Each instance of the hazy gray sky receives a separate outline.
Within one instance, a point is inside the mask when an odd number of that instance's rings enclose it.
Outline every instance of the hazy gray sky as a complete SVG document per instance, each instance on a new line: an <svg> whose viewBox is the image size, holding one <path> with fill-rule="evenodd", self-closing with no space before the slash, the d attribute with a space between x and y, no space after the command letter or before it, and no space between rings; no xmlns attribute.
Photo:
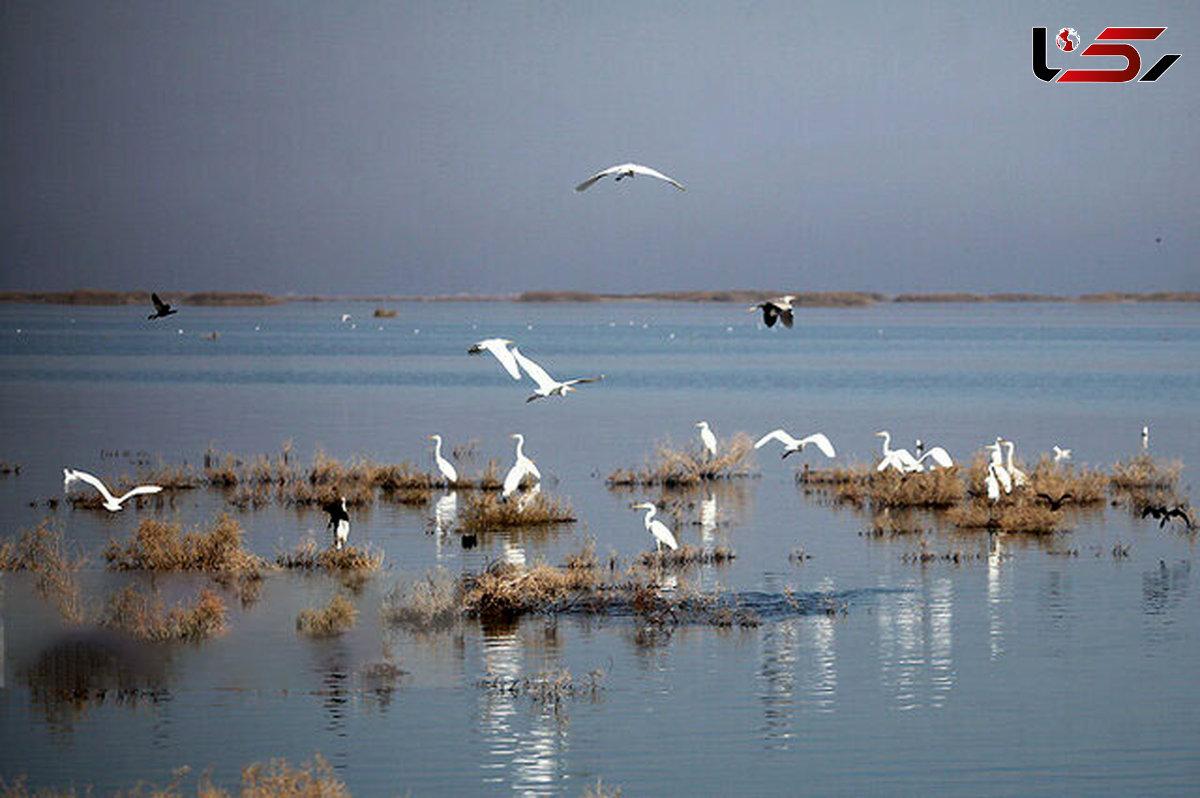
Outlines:
<svg viewBox="0 0 1200 798"><path fill-rule="evenodd" d="M0 13L0 287L38 290L75 287L226 289L336 293L495 293L529 289L636 290L722 288L1031 291L1200 289L1200 144L1200 5L1191 2L927 3L782 2L682 3L226 2L5 0ZM1048 85L1031 73L1031 27L1076 27L1086 47L1106 25L1170 26L1158 41L1141 45L1144 69L1168 51L1183 56L1157 83ZM659 168L688 185L686 194L657 181L605 182L580 195L572 187L592 172L629 159ZM1050 66L1120 67L1120 61L1059 53L1051 43Z"/></svg>

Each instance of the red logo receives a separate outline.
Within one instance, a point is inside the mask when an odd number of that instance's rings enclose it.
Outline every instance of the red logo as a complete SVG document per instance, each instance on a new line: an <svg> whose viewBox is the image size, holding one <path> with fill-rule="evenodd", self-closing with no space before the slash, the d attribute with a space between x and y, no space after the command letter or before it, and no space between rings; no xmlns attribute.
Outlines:
<svg viewBox="0 0 1200 798"><path fill-rule="evenodd" d="M1054 82L1063 83L1120 83L1134 80L1141 70L1141 55L1137 48L1127 42L1156 40L1167 27L1110 27L1104 29L1093 43L1081 52L1081 56L1116 56L1125 59L1125 68L1109 69L1068 69ZM1051 83L1062 69L1049 68L1046 63L1046 27L1034 27L1033 32L1033 73L1041 80ZM1139 82L1154 82L1179 58L1179 54L1163 55L1139 80ZM1059 51L1076 52L1081 41L1077 31L1068 27L1060 30L1055 39Z"/></svg>

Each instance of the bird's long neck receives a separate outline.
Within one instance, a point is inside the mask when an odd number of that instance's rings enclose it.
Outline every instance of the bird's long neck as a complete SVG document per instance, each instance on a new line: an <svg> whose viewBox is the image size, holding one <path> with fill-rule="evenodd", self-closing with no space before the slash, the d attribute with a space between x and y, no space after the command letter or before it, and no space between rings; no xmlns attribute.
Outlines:
<svg viewBox="0 0 1200 798"><path fill-rule="evenodd" d="M523 435L517 433L516 437L517 443L516 450L516 454L518 461L524 457L523 452L523 441L524 443Z"/></svg>
<svg viewBox="0 0 1200 798"><path fill-rule="evenodd" d="M883 456L889 456L892 452L890 448L890 433L886 431L881 433L883 439L882 450Z"/></svg>
<svg viewBox="0 0 1200 798"><path fill-rule="evenodd" d="M439 435L434 437L435 443L435 458L441 458L442 440Z"/></svg>
<svg viewBox="0 0 1200 798"><path fill-rule="evenodd" d="M650 506L652 507L647 508L646 515L644 521L645 526L649 528L654 517L657 511L656 507Z"/></svg>
<svg viewBox="0 0 1200 798"><path fill-rule="evenodd" d="M1005 441L1006 453L1006 467L1011 471L1013 467L1013 453L1016 445L1010 441Z"/></svg>

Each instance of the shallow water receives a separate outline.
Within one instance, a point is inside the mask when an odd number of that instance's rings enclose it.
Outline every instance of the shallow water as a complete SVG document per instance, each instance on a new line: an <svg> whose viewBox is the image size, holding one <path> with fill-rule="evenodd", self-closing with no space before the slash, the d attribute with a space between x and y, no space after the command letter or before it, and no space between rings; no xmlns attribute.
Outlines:
<svg viewBox="0 0 1200 798"><path fill-rule="evenodd" d="M1184 491L1200 455L1200 313L1183 305L964 305L802 310L795 330L764 330L737 305L401 303L397 319L371 319L372 305L346 303L243 309L188 308L154 325L132 308L0 307L0 459L21 462L22 473L0 478L5 535L52 515L93 562L83 586L95 598L133 578L103 573L101 549L152 513L192 526L227 508L217 491L191 491L113 515L27 504L61 494L62 466L133 478L139 459L197 463L210 445L243 455L277 451L286 439L305 462L318 446L333 456L430 463L429 433L479 445L466 470L513 457L510 432L523 432L551 493L569 497L580 522L548 530L484 536L474 550L431 530L436 510L379 503L354 515L352 541L384 550L387 568L356 597L360 625L341 639L313 642L294 633L294 616L340 589L326 576L271 575L257 603L233 607L229 632L198 646L137 646L62 627L23 575L3 574L3 685L0 689L0 775L48 785L93 784L100 790L169 778L184 763L230 784L250 761L324 753L354 793L579 793L598 777L631 795L675 793L1191 793L1200 775L1200 698L1191 667L1200 659L1200 603L1190 583L1194 540L1133 518L1121 506L1072 514L1072 531L1046 540L1006 536L996 550L982 533L959 534L926 520L930 550L966 552L961 562L905 563L915 539L863 537L869 518L804 495L793 482L797 467L824 459L810 450L782 462L772 449L758 453L759 477L679 496L605 489L604 475L643 462L659 440L693 441L696 421L707 418L720 437L775 428L828 433L844 462L868 462L879 449L875 430L889 428L900 447L919 437L963 459L1001 434L1031 463L1056 443L1072 448L1076 464L1104 465L1138 452L1141 425L1150 425L1152 454L1185 461ZM647 635L632 618L565 616L420 634L382 627L377 612L386 591L431 569L474 572L496 558L560 561L590 535L601 554L630 559L650 544L632 500L680 499L683 542L723 541L738 553L732 564L688 570L680 579L739 598L763 617L757 629L680 626L670 635ZM606 375L567 398L524 404L528 384L514 383L490 357L466 357L469 343L495 334L512 338L557 376ZM602 668L601 690L552 706L478 686L485 674L517 678L560 666L577 676ZM321 513L271 507L237 512L255 552L267 556L324 533ZM110 658L87 668L110 692L77 705L49 691L97 650ZM406 672L391 692L378 690L367 669L388 655ZM177 576L156 581L169 599L194 592L203 581ZM812 559L788 560L798 546Z"/></svg>

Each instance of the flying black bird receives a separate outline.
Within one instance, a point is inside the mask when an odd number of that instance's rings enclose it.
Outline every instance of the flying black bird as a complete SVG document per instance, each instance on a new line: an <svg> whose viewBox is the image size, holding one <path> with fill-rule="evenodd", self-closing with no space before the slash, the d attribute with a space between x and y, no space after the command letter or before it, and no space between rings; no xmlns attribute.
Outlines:
<svg viewBox="0 0 1200 798"><path fill-rule="evenodd" d="M172 309L171 305L163 301L156 293L152 293L151 298L156 312L148 316L148 320L152 320L165 317L176 313L179 311Z"/></svg>
<svg viewBox="0 0 1200 798"><path fill-rule="evenodd" d="M1165 505L1149 505L1142 510L1141 518L1151 516L1160 521L1159 525L1162 529L1167 522L1173 518L1177 517L1183 521L1189 532L1195 530L1195 524L1187 507L1183 505L1178 505L1169 508Z"/></svg>
<svg viewBox="0 0 1200 798"><path fill-rule="evenodd" d="M796 299L796 295L785 295L767 300L750 307L750 311L762 309L764 324L768 327L773 327L777 319L781 320L785 327L792 328L794 321L791 301Z"/></svg>
<svg viewBox="0 0 1200 798"><path fill-rule="evenodd" d="M1074 498L1072 494L1068 492L1063 494L1056 499L1045 493L1038 493L1037 497L1046 501L1052 511L1058 511L1064 503Z"/></svg>
<svg viewBox="0 0 1200 798"><path fill-rule="evenodd" d="M323 510L330 516L326 527L335 531L335 548L340 550L347 541L350 528L350 520L344 496L338 501L332 501L323 505Z"/></svg>

